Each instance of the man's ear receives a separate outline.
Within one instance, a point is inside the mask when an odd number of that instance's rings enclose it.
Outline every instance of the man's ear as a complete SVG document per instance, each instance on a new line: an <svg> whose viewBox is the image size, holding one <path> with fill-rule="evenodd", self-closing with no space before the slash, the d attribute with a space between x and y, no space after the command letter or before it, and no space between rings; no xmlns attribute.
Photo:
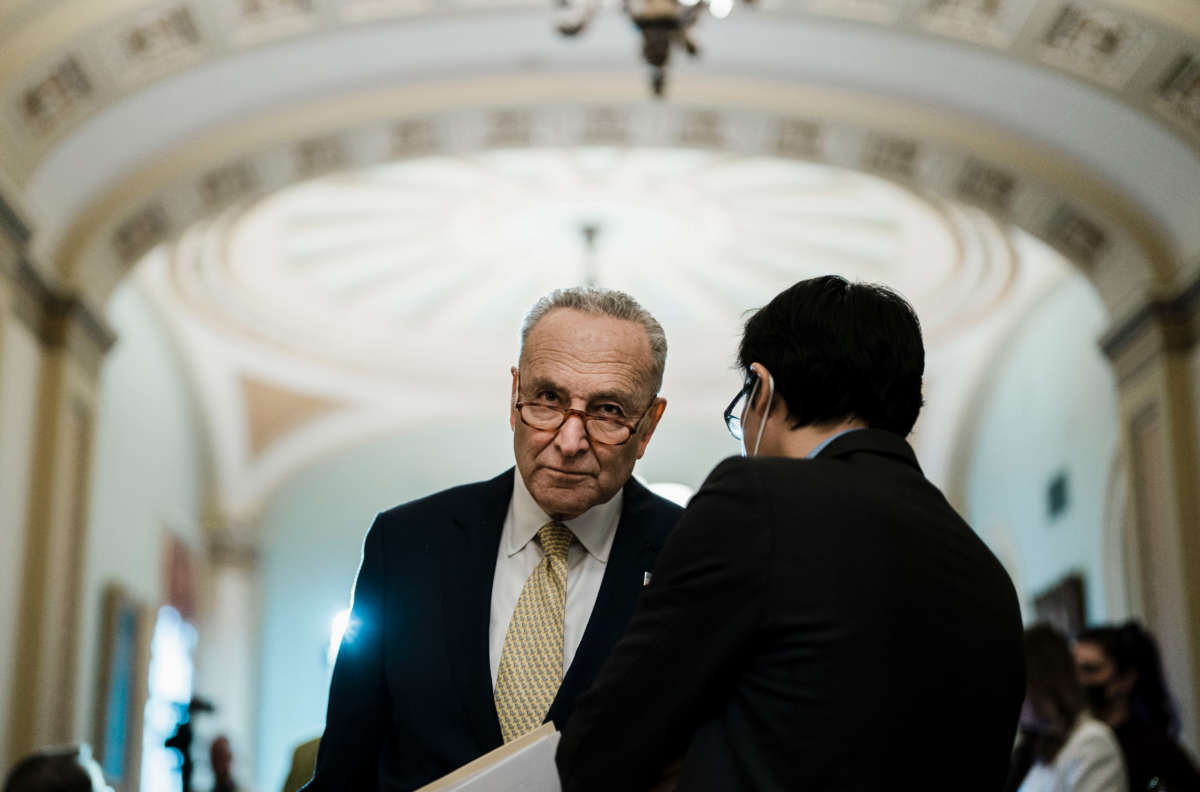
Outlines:
<svg viewBox="0 0 1200 792"><path fill-rule="evenodd" d="M519 396L518 391L518 381L519 369L514 366L510 369L512 377L512 384L509 413L510 430L515 431L516 421L516 405Z"/></svg>
<svg viewBox="0 0 1200 792"><path fill-rule="evenodd" d="M656 428L666 408L666 399L662 397L656 397L649 408L642 431L641 436L637 438L637 459L641 459Z"/></svg>
<svg viewBox="0 0 1200 792"><path fill-rule="evenodd" d="M770 399L774 397L773 388L769 386L773 381L770 372L760 363L755 362L751 364L750 368L757 375L759 382L758 386L755 390L754 401L753 406L755 410L765 413L767 407Z"/></svg>

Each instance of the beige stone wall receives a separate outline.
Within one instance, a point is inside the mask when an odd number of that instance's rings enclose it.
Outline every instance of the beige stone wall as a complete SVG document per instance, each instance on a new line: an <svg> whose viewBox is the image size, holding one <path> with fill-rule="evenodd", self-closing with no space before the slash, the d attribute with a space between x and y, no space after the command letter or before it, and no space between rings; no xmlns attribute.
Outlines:
<svg viewBox="0 0 1200 792"><path fill-rule="evenodd" d="M0 438L0 504L5 504L0 510L0 701L12 702L16 659L24 648L18 640L18 629L31 478L31 462L35 445L34 433L40 353L36 338L10 311L0 310ZM15 758L8 755L9 735L8 710L0 713L0 767L8 767Z"/></svg>
<svg viewBox="0 0 1200 792"><path fill-rule="evenodd" d="M1132 599L1139 603L1146 623L1159 640L1167 678L1180 710L1185 742L1195 752L1200 746L1200 464L1200 438L1196 395L1200 390L1196 326L1200 318L1200 290L1194 286L1179 290L1175 297L1153 301L1123 324L1111 330L1103 345L1115 365L1119 383L1123 429L1130 468L1134 511L1130 553L1135 563Z"/></svg>

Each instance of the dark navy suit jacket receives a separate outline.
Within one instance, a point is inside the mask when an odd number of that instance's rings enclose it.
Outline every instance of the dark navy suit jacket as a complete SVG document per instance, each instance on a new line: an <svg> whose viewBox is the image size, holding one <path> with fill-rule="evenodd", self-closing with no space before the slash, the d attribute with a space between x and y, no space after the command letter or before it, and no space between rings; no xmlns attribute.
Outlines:
<svg viewBox="0 0 1200 792"><path fill-rule="evenodd" d="M564 730L557 757L565 792L637 792L653 786L672 759L684 757L676 787L680 792L743 790L837 792L925 789L995 792L1003 789L1025 689L1021 614L1013 585L999 561L924 476L908 443L890 432L867 429L839 436L814 459L726 459L711 473L672 533L626 632Z"/></svg>
<svg viewBox="0 0 1200 792"><path fill-rule="evenodd" d="M500 538L512 491L514 470L509 470L492 480L453 488L379 514L367 536L354 592L351 625L340 648L332 679L325 731L309 792L348 792L415 789L503 744L494 704L489 658L489 625L493 579ZM623 508L599 592L589 622L546 719L562 729L572 713L576 697L587 689L627 624L664 540L683 510L631 479L625 486Z"/></svg>

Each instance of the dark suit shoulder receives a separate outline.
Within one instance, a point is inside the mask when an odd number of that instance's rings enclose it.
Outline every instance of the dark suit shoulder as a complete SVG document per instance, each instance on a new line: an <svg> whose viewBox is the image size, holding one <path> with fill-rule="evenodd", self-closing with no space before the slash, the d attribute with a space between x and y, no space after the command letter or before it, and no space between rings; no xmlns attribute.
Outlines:
<svg viewBox="0 0 1200 792"><path fill-rule="evenodd" d="M623 493L625 500L621 520L622 529L633 525L633 530L644 530L646 541L660 546L679 520L683 512L683 508L677 504L654 493L635 479L631 478L625 486Z"/></svg>
<svg viewBox="0 0 1200 792"><path fill-rule="evenodd" d="M731 456L720 462L708 475L697 494L729 497L742 501L754 500L760 507L773 495L785 493L791 496L810 490L812 496L818 496L825 488L812 479L799 474L803 472L815 472L814 468L804 466L810 461L785 458Z"/></svg>

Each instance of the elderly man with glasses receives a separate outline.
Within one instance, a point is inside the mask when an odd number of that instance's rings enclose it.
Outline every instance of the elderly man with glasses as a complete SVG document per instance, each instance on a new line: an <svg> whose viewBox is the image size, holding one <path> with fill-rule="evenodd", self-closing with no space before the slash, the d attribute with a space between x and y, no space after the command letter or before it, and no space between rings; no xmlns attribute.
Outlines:
<svg viewBox="0 0 1200 792"><path fill-rule="evenodd" d="M339 651L330 691L326 728L310 790L408 790L417 788L550 720L561 728L625 628L665 538L682 511L631 479L634 464L644 453L667 404L659 393L665 368L666 340L659 323L627 294L603 289L579 288L556 291L536 304L523 325L519 366L513 368L510 412L516 467L489 481L457 487L381 513L368 533L354 593L351 625Z"/></svg>

